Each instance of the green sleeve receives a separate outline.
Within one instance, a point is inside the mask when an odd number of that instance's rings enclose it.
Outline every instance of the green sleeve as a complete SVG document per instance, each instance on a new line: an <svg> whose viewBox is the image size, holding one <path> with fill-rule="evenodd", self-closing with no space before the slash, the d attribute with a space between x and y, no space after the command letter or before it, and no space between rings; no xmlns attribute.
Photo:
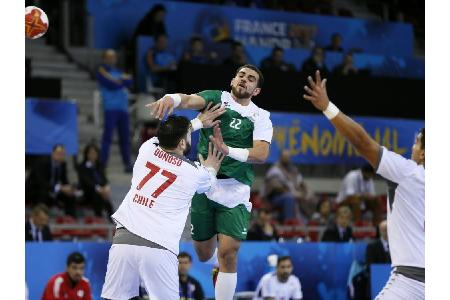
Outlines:
<svg viewBox="0 0 450 300"><path fill-rule="evenodd" d="M215 105L221 103L221 97L222 91L216 90L207 90L203 91L196 94L198 95L205 99L207 105L211 102Z"/></svg>

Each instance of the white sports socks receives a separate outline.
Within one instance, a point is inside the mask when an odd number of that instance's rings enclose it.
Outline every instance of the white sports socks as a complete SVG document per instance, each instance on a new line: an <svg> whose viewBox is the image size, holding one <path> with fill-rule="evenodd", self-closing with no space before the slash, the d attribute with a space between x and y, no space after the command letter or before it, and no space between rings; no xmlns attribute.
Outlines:
<svg viewBox="0 0 450 300"><path fill-rule="evenodd" d="M219 272L218 275L215 287L215 296L216 300L232 300L234 295L237 283L237 273L225 273Z"/></svg>

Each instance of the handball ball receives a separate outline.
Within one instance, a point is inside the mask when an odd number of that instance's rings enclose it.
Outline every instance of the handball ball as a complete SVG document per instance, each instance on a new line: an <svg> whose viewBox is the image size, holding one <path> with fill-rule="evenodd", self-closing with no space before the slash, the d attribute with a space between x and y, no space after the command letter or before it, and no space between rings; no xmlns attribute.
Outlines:
<svg viewBox="0 0 450 300"><path fill-rule="evenodd" d="M25 8L25 34L27 38L31 39L35 39L40 37L44 35L48 29L49 23L48 18L45 12L41 9L37 7L33 6L29 6Z"/></svg>

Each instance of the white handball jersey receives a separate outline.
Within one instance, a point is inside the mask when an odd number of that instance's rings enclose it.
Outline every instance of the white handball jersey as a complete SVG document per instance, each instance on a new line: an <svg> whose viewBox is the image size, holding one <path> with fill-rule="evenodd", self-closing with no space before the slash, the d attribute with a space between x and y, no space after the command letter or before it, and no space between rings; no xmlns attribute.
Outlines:
<svg viewBox="0 0 450 300"><path fill-rule="evenodd" d="M203 193L209 190L216 180L215 176L197 162L191 162L187 158L166 152L159 147L158 138L153 138L141 145L133 170L133 175L130 189L117 211L111 216L114 220L131 232L143 238L158 244L178 255L179 249L179 243L185 224L193 195L197 193Z"/></svg>
<svg viewBox="0 0 450 300"><path fill-rule="evenodd" d="M424 166L418 164L412 160L403 157L382 147L381 159L377 171L378 174L389 180L387 223L389 245L392 262L392 266L408 266L425 268L425 173Z"/></svg>
<svg viewBox="0 0 450 300"><path fill-rule="evenodd" d="M290 299L297 300L303 298L300 281L295 275L290 275L286 283L280 282L277 277L276 271L265 274L262 278L261 278L256 289L255 295L252 300L261 300L267 297L275 298L273 299L278 300L286 300Z"/></svg>

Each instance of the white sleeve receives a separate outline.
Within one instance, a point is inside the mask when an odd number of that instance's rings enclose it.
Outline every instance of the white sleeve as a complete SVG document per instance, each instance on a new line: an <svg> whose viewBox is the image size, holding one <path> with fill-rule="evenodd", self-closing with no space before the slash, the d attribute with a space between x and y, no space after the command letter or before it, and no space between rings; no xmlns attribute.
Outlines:
<svg viewBox="0 0 450 300"><path fill-rule="evenodd" d="M260 140L267 141L268 143L272 143L273 129L272 123L270 119L270 113L264 110L260 109L260 114L256 120L255 119L253 134L253 140Z"/></svg>
<svg viewBox="0 0 450 300"><path fill-rule="evenodd" d="M293 299L298 300L302 299L303 297L301 286L301 284L298 278L296 276L295 279L295 285L296 287L294 292L292 296Z"/></svg>
<svg viewBox="0 0 450 300"><path fill-rule="evenodd" d="M198 186L196 192L200 194L207 192L216 182L216 176L209 171L203 166L199 163L195 162L198 168Z"/></svg>
<svg viewBox="0 0 450 300"><path fill-rule="evenodd" d="M260 280L262 280L261 291L261 295L263 299L266 297L275 297L275 295L273 289L271 288L271 284L270 277L264 277Z"/></svg>
<svg viewBox="0 0 450 300"><path fill-rule="evenodd" d="M393 182L398 183L403 179L409 176L414 173L417 168L417 163L412 160L404 158L404 157L392 151L387 150L385 147L381 147L380 153L381 157L376 172L385 178Z"/></svg>

